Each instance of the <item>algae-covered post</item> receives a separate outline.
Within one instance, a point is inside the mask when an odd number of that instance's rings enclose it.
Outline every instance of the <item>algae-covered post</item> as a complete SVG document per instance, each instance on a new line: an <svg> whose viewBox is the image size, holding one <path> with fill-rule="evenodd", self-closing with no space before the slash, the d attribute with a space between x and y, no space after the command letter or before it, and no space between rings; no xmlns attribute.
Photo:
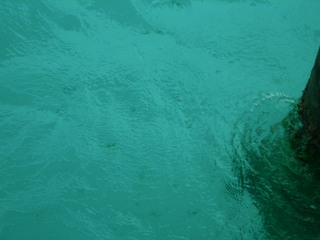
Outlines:
<svg viewBox="0 0 320 240"><path fill-rule="evenodd" d="M308 144L312 144L312 152L317 155L317 160L320 159L320 143L320 48L319 48L315 63L312 70L311 75L306 86L299 104L298 105L298 111L303 125L301 133L308 138ZM303 142L300 144L304 144Z"/></svg>

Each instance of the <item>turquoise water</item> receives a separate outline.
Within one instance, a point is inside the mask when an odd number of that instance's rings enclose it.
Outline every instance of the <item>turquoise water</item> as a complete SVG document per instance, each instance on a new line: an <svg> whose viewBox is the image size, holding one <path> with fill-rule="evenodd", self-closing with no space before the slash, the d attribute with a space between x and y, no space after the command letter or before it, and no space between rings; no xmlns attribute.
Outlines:
<svg viewBox="0 0 320 240"><path fill-rule="evenodd" d="M236 0L231 1L205 0L184 1L164 0L143 1L135 0L42 0L0 0L0 240L128 239L132 240L157 239L196 240L223 239L320 239L320 182L293 156L281 122L294 107L307 82L320 41L320 1Z"/></svg>

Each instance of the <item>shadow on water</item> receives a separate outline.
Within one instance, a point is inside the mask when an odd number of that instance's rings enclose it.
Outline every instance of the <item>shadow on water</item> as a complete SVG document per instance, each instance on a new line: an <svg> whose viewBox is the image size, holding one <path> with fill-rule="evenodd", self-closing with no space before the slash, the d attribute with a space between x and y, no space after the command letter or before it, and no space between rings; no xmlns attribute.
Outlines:
<svg viewBox="0 0 320 240"><path fill-rule="evenodd" d="M248 191L252 197L263 219L265 231L268 239L320 239L320 185L319 176L313 166L301 160L301 145L292 143L292 136L301 126L296 108L297 103L295 99L279 93L265 95L254 103L252 108L247 112L237 121L232 139L234 168L241 187L242 191Z"/></svg>

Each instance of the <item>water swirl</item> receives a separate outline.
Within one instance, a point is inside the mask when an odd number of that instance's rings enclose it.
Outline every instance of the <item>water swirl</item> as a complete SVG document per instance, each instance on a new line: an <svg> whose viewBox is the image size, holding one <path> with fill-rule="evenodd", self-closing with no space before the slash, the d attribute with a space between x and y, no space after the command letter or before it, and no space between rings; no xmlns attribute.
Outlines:
<svg viewBox="0 0 320 240"><path fill-rule="evenodd" d="M234 128L232 140L234 169L240 185L244 191L248 191L254 200L264 220L264 225L267 233L270 239L320 239L320 185L318 179L310 169L308 165L304 163L297 158L296 153L291 144L292 132L299 128L300 124L298 116L295 108L297 101L293 98L284 94L278 93L273 93L269 94L263 94L263 96L255 100L250 109L239 118Z"/></svg>

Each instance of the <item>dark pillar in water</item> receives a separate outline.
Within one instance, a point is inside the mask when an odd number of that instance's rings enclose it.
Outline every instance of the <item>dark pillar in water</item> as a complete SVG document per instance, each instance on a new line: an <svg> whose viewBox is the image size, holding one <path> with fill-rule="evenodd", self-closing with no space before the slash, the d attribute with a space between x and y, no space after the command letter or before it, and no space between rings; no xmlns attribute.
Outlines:
<svg viewBox="0 0 320 240"><path fill-rule="evenodd" d="M308 150L309 154L313 155L313 159L315 158L320 161L320 47L315 62L315 63L306 87L303 93L303 95L298 106L298 112L302 122L303 126L299 133L304 136L299 140L304 139L300 144L305 144L309 145Z"/></svg>

